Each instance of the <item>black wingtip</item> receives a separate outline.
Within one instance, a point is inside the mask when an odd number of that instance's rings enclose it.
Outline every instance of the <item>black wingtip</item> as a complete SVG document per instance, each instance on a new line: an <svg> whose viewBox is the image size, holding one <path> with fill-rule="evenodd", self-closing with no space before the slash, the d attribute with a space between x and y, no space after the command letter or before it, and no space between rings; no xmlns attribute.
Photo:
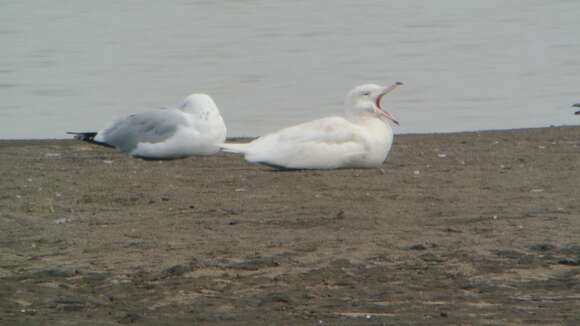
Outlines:
<svg viewBox="0 0 580 326"><path fill-rule="evenodd" d="M75 135L74 136L74 138L79 140L86 141L94 141L94 137L98 134L95 132L67 132L67 134Z"/></svg>
<svg viewBox="0 0 580 326"><path fill-rule="evenodd" d="M79 140L98 145L111 148L115 148L112 145L94 140L97 134L97 132L67 132L67 134L69 134L74 135L74 139L75 139Z"/></svg>

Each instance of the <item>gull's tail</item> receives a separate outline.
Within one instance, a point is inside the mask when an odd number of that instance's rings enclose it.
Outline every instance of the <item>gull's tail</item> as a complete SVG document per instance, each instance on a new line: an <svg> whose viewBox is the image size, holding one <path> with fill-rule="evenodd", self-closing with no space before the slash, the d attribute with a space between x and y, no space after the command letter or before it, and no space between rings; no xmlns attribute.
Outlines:
<svg viewBox="0 0 580 326"><path fill-rule="evenodd" d="M94 140L94 139L97 134L97 132L67 132L67 134L69 134L74 135L74 139L80 140L83 141L90 143L107 147L114 148L112 145Z"/></svg>
<svg viewBox="0 0 580 326"><path fill-rule="evenodd" d="M225 152L231 153L244 154L246 153L250 143L224 143L220 145L220 149Z"/></svg>

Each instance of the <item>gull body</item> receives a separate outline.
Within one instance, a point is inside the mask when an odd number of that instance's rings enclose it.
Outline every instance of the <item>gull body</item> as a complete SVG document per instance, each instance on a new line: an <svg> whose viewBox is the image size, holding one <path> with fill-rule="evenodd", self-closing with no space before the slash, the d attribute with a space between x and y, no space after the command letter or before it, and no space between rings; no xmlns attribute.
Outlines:
<svg viewBox="0 0 580 326"><path fill-rule="evenodd" d="M278 169L327 169L350 168L373 168L381 166L385 160L391 148L393 141L393 131L388 120L398 124L392 115L382 109L380 103L382 96L389 92L401 83L388 87L383 87L372 84L358 86L349 92L345 101L345 112L344 116L329 117L300 124L260 137L249 143L243 144L221 144L223 151L243 154L247 162L262 164Z"/></svg>
<svg viewBox="0 0 580 326"><path fill-rule="evenodd" d="M114 122L99 132L89 132L73 133L75 138L97 144L116 148L132 156L144 159L155 160L166 160L183 158L194 155L210 155L219 151L219 145L225 141L226 129L224 122L216 105L209 95L194 93L187 97L178 108L167 108L134 114Z"/></svg>

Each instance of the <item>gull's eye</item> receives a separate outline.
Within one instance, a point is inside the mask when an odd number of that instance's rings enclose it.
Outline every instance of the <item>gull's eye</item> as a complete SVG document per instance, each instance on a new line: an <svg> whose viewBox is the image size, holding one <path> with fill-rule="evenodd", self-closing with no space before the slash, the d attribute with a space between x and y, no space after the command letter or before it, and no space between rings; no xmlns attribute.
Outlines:
<svg viewBox="0 0 580 326"><path fill-rule="evenodd" d="M369 96L370 94L370 92L363 92L362 95L365 96Z"/></svg>

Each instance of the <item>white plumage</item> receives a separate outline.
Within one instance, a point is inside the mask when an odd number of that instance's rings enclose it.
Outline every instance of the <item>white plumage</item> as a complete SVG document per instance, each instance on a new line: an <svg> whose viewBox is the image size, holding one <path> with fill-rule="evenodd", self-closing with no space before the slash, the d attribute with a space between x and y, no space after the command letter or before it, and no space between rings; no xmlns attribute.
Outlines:
<svg viewBox="0 0 580 326"><path fill-rule="evenodd" d="M392 115L382 109L380 105L381 98L401 83L388 87L383 87L371 84L359 86L349 92L345 100L346 110L344 117L330 117L312 121L283 129L277 132L260 137L247 144L221 144L223 151L243 154L248 162L263 164L279 169L326 169L349 168L371 168L380 166L385 160L393 142L393 132L389 124L382 118L386 118L398 124Z"/></svg>
<svg viewBox="0 0 580 326"><path fill-rule="evenodd" d="M134 114L116 121L109 126L96 133L75 133L77 138L100 144L112 146L137 158L158 160L183 158L194 155L210 155L219 151L219 145L225 141L226 129L224 122L214 101L207 94L192 94L186 98L178 108L168 108Z"/></svg>

